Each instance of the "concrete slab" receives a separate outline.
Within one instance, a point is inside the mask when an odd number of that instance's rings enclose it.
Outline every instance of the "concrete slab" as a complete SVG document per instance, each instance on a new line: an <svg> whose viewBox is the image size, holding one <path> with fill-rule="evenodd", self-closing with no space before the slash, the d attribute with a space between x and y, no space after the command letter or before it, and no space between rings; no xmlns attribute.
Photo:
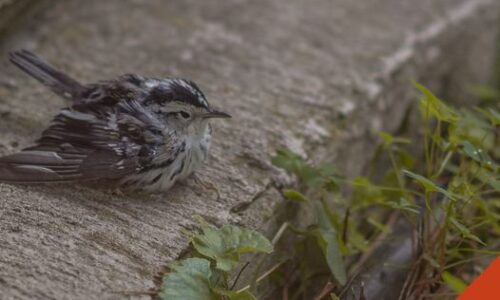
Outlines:
<svg viewBox="0 0 500 300"><path fill-rule="evenodd" d="M372 130L396 130L414 96L409 91L409 79L424 81L439 91L446 84L460 95L464 83L483 82L489 78L494 55L494 42L498 27L498 7L494 0L412 0L351 1L347 0L199 1L140 1L136 0L84 1L55 1L0 42L0 154L7 154L29 145L65 102L8 64L6 51L21 48L33 50L85 83L130 72L146 75L188 77L199 83L213 105L222 107L235 117L230 121L217 123L210 161L200 172L202 179L219 187L221 198L189 181L160 196L116 196L77 186L14 186L0 183L0 290L2 299L121 299L123 295L112 292L119 290L143 290L154 286L154 277L168 261L176 258L188 244L178 230L193 227L193 216L198 214L215 223L241 223L265 230L272 219L274 207L282 200L273 183L280 182L280 173L270 165L269 158L277 147L287 147L312 159L332 158L348 173L355 174L362 169L373 146ZM235 213L233 207L245 207Z"/></svg>

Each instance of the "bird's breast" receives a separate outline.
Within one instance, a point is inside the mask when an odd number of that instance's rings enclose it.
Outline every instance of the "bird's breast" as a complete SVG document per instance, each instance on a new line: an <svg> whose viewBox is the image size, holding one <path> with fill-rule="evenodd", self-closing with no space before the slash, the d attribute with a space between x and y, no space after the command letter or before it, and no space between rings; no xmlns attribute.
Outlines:
<svg viewBox="0 0 500 300"><path fill-rule="evenodd" d="M176 181L184 179L190 175L201 166L208 156L210 144L210 135L208 135L199 140L194 140L186 139L183 144L182 151L178 151L169 163L164 163L156 165L138 174L130 175L121 183L128 188L137 189L149 192L157 192L167 190L173 186Z"/></svg>

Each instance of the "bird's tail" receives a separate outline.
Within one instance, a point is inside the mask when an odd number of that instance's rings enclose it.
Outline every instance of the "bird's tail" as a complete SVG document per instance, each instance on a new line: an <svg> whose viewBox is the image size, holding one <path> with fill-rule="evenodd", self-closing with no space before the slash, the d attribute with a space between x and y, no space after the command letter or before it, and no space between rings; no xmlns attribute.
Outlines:
<svg viewBox="0 0 500 300"><path fill-rule="evenodd" d="M30 51L24 49L9 53L9 57L11 62L22 70L36 79L40 82L48 87L57 94L65 98L76 100L80 97L83 91L85 91L85 87L77 81L65 74L57 70Z"/></svg>

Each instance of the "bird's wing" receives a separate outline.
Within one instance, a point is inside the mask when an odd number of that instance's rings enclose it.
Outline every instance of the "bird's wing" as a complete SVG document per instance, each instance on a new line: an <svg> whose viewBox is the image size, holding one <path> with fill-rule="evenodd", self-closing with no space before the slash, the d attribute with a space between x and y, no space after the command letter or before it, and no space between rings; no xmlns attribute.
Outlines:
<svg viewBox="0 0 500 300"><path fill-rule="evenodd" d="M113 80L101 81L97 83L87 85L85 91L81 93L77 99L74 99L74 106L80 110L111 107L125 100L138 100L143 101L148 94L148 90L146 83L149 79L133 74L125 74Z"/></svg>
<svg viewBox="0 0 500 300"><path fill-rule="evenodd" d="M45 130L35 146L25 149L18 153L0 158L0 181L24 183L33 182L52 182L81 181L103 179L117 179L132 173L139 172L153 163L170 159L165 153L171 153L168 147L174 147L172 139L164 135L161 121L154 114L147 111L136 100L127 100L97 114L69 109L63 109L53 120L51 126Z"/></svg>

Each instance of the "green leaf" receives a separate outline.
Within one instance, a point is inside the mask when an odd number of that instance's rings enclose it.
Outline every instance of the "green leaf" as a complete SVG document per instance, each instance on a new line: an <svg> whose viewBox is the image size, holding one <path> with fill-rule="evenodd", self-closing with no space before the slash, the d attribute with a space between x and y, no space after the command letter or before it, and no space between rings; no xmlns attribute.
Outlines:
<svg viewBox="0 0 500 300"><path fill-rule="evenodd" d="M352 180L352 184L354 188L353 195L353 206L362 206L367 204L371 204L382 201L384 197L383 198L382 192L379 187L374 184L366 177L358 176Z"/></svg>
<svg viewBox="0 0 500 300"><path fill-rule="evenodd" d="M485 109L479 108L475 108L475 110L479 112L489 120L491 124L496 125L500 125L500 112L499 112L492 108Z"/></svg>
<svg viewBox="0 0 500 300"><path fill-rule="evenodd" d="M256 298L253 294L248 291L242 291L244 292L237 293L232 296L230 296L230 300L256 300Z"/></svg>
<svg viewBox="0 0 500 300"><path fill-rule="evenodd" d="M402 167L409 169L413 168L413 167L415 163L415 158L412 154L407 151L402 149L398 149L397 154L396 152L399 161L399 165Z"/></svg>
<svg viewBox="0 0 500 300"><path fill-rule="evenodd" d="M253 230L238 227L231 225L225 225L219 229L206 224L201 226L203 233L195 235L192 239L192 243L195 249L202 255L215 261L217 269L228 272L239 264L240 254L254 252L262 252L269 253L273 251L272 243L261 234Z"/></svg>
<svg viewBox="0 0 500 300"><path fill-rule="evenodd" d="M404 174L413 179L419 183L424 187L426 193L431 192L438 192L449 198L453 200L456 200L456 195L440 187L430 180L418 174L412 172L408 170L403 170L403 174Z"/></svg>
<svg viewBox="0 0 500 300"><path fill-rule="evenodd" d="M386 144L392 144L394 139L394 137L392 135L382 131L378 131L377 134L378 135L383 139Z"/></svg>
<svg viewBox="0 0 500 300"><path fill-rule="evenodd" d="M308 200L304 195L299 192L295 190L289 189L288 189L283 192L285 197L289 200L290 200L302 203L307 203L308 201Z"/></svg>
<svg viewBox="0 0 500 300"><path fill-rule="evenodd" d="M440 269L441 267L441 265L430 255L426 253L424 253L423 256L424 259L429 262L430 265L436 269Z"/></svg>
<svg viewBox="0 0 500 300"><path fill-rule="evenodd" d="M312 165L308 163L299 155L288 150L280 149L275 156L271 160L273 164L297 176L301 184L307 187L316 189L321 188L326 188L332 191L338 189L333 177L335 169L331 163L323 163L318 167Z"/></svg>
<svg viewBox="0 0 500 300"><path fill-rule="evenodd" d="M287 171L292 173L297 174L301 168L301 167L305 162L301 156L290 151L285 149L278 149L276 155L272 157L271 162L276 166L282 168Z"/></svg>
<svg viewBox="0 0 500 300"><path fill-rule="evenodd" d="M395 137L392 135L386 132L382 131L378 131L377 134L378 135L383 139L386 144L390 145L396 143L398 143L407 144L411 142L410 140L403 138Z"/></svg>
<svg viewBox="0 0 500 300"><path fill-rule="evenodd" d="M495 100L500 100L500 91L492 87L487 86L483 85L476 85L468 87L468 91L472 93L474 95L484 100L490 101Z"/></svg>
<svg viewBox="0 0 500 300"><path fill-rule="evenodd" d="M214 288L213 290L217 295L227 297L223 299L236 300L256 300L256 298L252 293L247 290L246 290L239 292L232 291L218 288Z"/></svg>
<svg viewBox="0 0 500 300"><path fill-rule="evenodd" d="M333 293L330 294L330 299L333 300L340 300L340 298L336 295Z"/></svg>
<svg viewBox="0 0 500 300"><path fill-rule="evenodd" d="M500 191L500 178L497 172L491 172L483 168L479 167L473 171L473 174L482 182L488 184L495 189L495 190Z"/></svg>
<svg viewBox="0 0 500 300"><path fill-rule="evenodd" d="M483 118L477 114L470 111L463 111L463 118L454 126L449 126L449 136L448 138L449 142L455 145L459 145L466 141L470 142L473 145L487 151L492 150L495 146L495 133L492 124L488 122Z"/></svg>
<svg viewBox="0 0 500 300"><path fill-rule="evenodd" d="M437 97L430 91L422 85L418 83L414 83L415 87L423 94L423 96L420 101L421 109L423 115L425 116L429 115L439 120L450 123L454 124L461 118L460 114L453 109L448 106Z"/></svg>
<svg viewBox="0 0 500 300"><path fill-rule="evenodd" d="M324 187L327 191L332 192L338 192L340 191L340 187L336 180L332 177L330 177L326 179L324 183Z"/></svg>
<svg viewBox="0 0 500 300"><path fill-rule="evenodd" d="M470 142L466 141L464 142L463 143L463 149L466 155L475 160L479 162L483 161L481 159L480 153Z"/></svg>
<svg viewBox="0 0 500 300"><path fill-rule="evenodd" d="M373 217L368 217L367 222L368 220L368 223L375 227L378 231L383 232L390 230L390 227L385 224L382 223L377 220Z"/></svg>
<svg viewBox="0 0 500 300"><path fill-rule="evenodd" d="M451 223L452 224L457 228L463 237L477 242L483 245L483 246L487 246L486 245L480 238L473 234L471 232L466 226L462 224L452 216L450 216L449 219Z"/></svg>
<svg viewBox="0 0 500 300"><path fill-rule="evenodd" d="M467 156L476 161L490 168L496 172L498 168L498 166L485 151L472 145L469 141L465 141L462 143L463 147L463 151Z"/></svg>
<svg viewBox="0 0 500 300"><path fill-rule="evenodd" d="M445 283L452 289L457 293L461 293L467 288L467 284L461 279L455 276L450 273L446 271L442 273L442 277Z"/></svg>
<svg viewBox="0 0 500 300"><path fill-rule="evenodd" d="M312 189L316 189L321 188L325 181L325 177L321 172L321 170L312 166L304 163L298 171L297 174L301 183L305 184L308 188Z"/></svg>
<svg viewBox="0 0 500 300"><path fill-rule="evenodd" d="M355 224L351 224L347 227L349 228L348 230L349 242L354 248L359 250L363 252L367 250L369 246L369 242L367 241L365 237L358 229ZM342 253L347 253L349 252L344 250Z"/></svg>
<svg viewBox="0 0 500 300"><path fill-rule="evenodd" d="M212 273L210 267L210 263L208 260L200 258L188 258L172 265L170 267L172 271L163 277L163 283L161 291L159 295L161 299L170 300L170 299L185 300L212 300L220 299L211 291L210 284Z"/></svg>
<svg viewBox="0 0 500 300"><path fill-rule="evenodd" d="M326 259L329 268L331 272L334 277L341 285L345 285L347 281L347 276L337 238L336 232L331 229L325 229L319 228L313 231L313 233L317 238L317 242L323 253Z"/></svg>
<svg viewBox="0 0 500 300"><path fill-rule="evenodd" d="M418 206L413 204L403 197L401 197L398 202L387 201L385 204L390 207L395 209L404 210L413 213L418 214L419 212L419 208Z"/></svg>
<svg viewBox="0 0 500 300"><path fill-rule="evenodd" d="M336 231L331 222L330 222L323 203L316 201L315 206L316 215L318 219L318 228L312 230L312 234L316 237L316 240L326 259L329 268L334 278L343 286L347 281L347 276L338 241Z"/></svg>

